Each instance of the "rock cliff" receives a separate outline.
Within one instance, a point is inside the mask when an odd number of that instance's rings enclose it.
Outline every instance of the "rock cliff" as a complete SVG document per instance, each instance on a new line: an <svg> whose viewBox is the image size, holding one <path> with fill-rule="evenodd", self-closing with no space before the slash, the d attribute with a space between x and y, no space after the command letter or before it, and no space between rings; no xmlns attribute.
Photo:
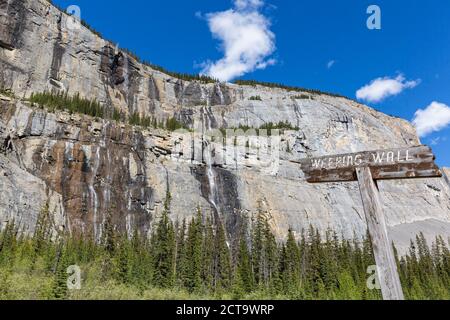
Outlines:
<svg viewBox="0 0 450 320"><path fill-rule="evenodd" d="M312 92L297 92L276 88L181 80L142 64L126 53L82 26L73 28L70 17L43 0L9 0L0 2L0 88L11 90L16 97L0 97L0 196L0 225L12 219L20 222L23 229L32 230L39 212L47 203L57 226L64 226L72 232L91 232L100 238L106 214L111 214L116 226L130 232L136 227L148 233L157 214L162 210L167 194L171 195L171 215L173 219L189 217L199 208L225 224L231 237L242 218L262 210L270 216L271 225L278 236L283 237L289 227L298 233L312 224L322 229L331 228L348 237L365 233L365 221L356 183L307 184L299 167L290 161L307 157L420 144L414 129L407 121L391 117L346 98ZM422 230L429 238L437 234L450 236L450 184L444 178L401 181L383 181L379 185L392 237L400 248L408 246L410 237ZM135 127L119 122L63 112L49 112L25 101L31 94L45 91L79 93L87 99L95 99L107 107L119 110L126 115L138 114L162 121L174 118L191 130L172 132L161 129ZM228 128L259 128L270 123L288 122L292 130L282 130L281 134L255 139L244 137L221 139L205 139L206 132L216 129L216 136Z"/></svg>

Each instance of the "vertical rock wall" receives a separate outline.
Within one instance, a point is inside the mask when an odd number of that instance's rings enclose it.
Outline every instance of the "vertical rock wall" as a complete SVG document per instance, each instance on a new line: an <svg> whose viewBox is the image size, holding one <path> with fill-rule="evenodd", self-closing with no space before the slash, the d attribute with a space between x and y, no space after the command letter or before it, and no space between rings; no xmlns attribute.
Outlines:
<svg viewBox="0 0 450 320"><path fill-rule="evenodd" d="M135 228L148 233L155 218L161 212L167 192L172 195L171 216L175 220L191 216L199 206L205 214L215 215L227 226L228 234L232 235L242 219L262 210L270 216L271 225L279 237L283 237L289 227L298 233L312 224L323 229L332 228L348 237L365 234L365 223L356 183L311 185L304 181L302 171L289 160L322 155L416 145L420 142L413 127L406 120L390 117L348 99L317 93L288 91L276 88L180 80L141 64L110 42L104 40L84 27L73 29L68 27L69 17L43 0L8 0L0 2L0 88L13 90L17 99L0 97L0 223L13 219L20 221L24 229L32 230L40 209L48 202L55 219L55 224L64 225L73 232L91 233L100 238L105 217L111 214L117 227L130 232ZM394 239L403 247L417 231L424 231L430 238L437 234L450 235L450 192L448 182L443 179L421 179L410 181L387 181L379 184ZM132 127L121 123L60 112L49 113L23 101L34 92L45 91L76 93L128 114L136 113L163 121L173 116L195 132L175 133L162 130ZM281 134L276 152L261 157L257 146L251 146L241 154L216 142L211 144L209 158L222 154L230 156L230 163L215 162L208 168L205 158L203 139L197 144L192 142L192 136L204 136L205 129L248 127L257 128L268 123L289 122L295 130L286 130ZM254 165L265 161L270 164L276 162L276 168ZM234 139L228 139L228 146L233 147Z"/></svg>

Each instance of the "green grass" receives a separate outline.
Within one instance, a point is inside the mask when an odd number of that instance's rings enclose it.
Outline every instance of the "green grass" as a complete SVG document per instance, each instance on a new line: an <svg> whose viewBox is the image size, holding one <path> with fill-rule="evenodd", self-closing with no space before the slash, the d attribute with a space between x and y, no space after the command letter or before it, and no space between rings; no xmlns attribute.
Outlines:
<svg viewBox="0 0 450 320"><path fill-rule="evenodd" d="M170 289L165 289L153 287L141 288L133 285L121 283L113 279L109 279L105 281L100 277L98 268L92 264L80 265L83 272L83 283L80 290L68 290L65 300L202 300L214 298L210 296L190 293L183 289L172 288ZM55 284L55 276L49 272L45 272L40 269L31 273L27 270L16 270L5 272L4 268L0 268L0 300L52 300L56 299L53 294L53 288ZM103 262L99 260L98 262L99 266Z"/></svg>

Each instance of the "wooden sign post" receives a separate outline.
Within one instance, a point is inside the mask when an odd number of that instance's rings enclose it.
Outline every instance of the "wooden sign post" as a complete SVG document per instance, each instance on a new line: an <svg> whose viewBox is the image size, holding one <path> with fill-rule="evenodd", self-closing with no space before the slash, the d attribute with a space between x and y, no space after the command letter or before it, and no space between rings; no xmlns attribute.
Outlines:
<svg viewBox="0 0 450 320"><path fill-rule="evenodd" d="M388 234L376 180L441 177L441 172L434 162L435 158L430 148L426 146L417 146L408 148L373 151L329 156L317 158L311 158L293 162L301 164L301 168L305 175L308 182L312 183L358 181L364 210L368 228L372 243L382 294L385 300L403 300L404 297L397 269L393 249Z"/></svg>

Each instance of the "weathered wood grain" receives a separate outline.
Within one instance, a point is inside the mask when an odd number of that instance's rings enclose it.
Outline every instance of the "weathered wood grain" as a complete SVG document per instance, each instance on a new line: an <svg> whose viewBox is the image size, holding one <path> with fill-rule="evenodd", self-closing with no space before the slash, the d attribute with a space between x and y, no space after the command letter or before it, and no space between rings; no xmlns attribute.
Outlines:
<svg viewBox="0 0 450 320"><path fill-rule="evenodd" d="M438 177L442 176L438 166L434 163L435 157L431 149L427 146L418 146L414 147L371 151L357 153L345 154L306 159L298 161L292 161L301 165L301 169L305 174L307 181L311 183L329 182L353 181L357 180L356 173L356 168L365 167L370 167L372 175L375 180L390 179L401 179L431 177Z"/></svg>
<svg viewBox="0 0 450 320"><path fill-rule="evenodd" d="M388 237L386 224L379 196L378 190L372 176L371 171L368 167L356 168L364 210L371 239L375 258L377 266L377 272L384 300L403 300L404 297L398 273L393 249Z"/></svg>

